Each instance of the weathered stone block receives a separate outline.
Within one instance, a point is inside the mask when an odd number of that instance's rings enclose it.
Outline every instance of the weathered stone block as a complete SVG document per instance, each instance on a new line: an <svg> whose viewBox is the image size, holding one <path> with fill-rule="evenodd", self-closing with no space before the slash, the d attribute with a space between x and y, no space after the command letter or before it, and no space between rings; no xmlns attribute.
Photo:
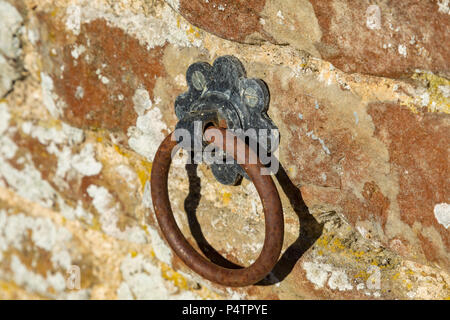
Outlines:
<svg viewBox="0 0 450 320"><path fill-rule="evenodd" d="M0 102L0 266L1 296L20 298L215 298L224 297L274 299L322 298L347 299L441 299L449 296L449 176L448 163L449 128L448 31L448 7L445 2L411 1L373 4L365 1L153 1L20 0L0 3L10 9L7 21L15 21L2 44L6 52L15 51L14 63L4 51L5 64L0 64L6 95ZM282 166L276 178L285 213L285 243L279 264L261 285L238 289L223 288L205 281L189 271L169 249L159 233L150 198L150 173L157 146L176 124L174 101L186 88L185 73L189 65L197 61L211 62L221 55L234 55L244 63L248 76L264 79L270 90L269 114L281 132L279 159ZM262 205L252 184L247 181L236 187L219 185L206 165L185 166L186 153L174 158L169 191L174 213L182 231L200 249L218 253L233 262L248 265L258 256L264 236ZM80 267L80 290L71 290L71 269ZM24 78L17 82L17 63L25 65Z"/></svg>
<svg viewBox="0 0 450 320"><path fill-rule="evenodd" d="M226 39L247 43L255 43L267 41L277 44L287 44L333 63L336 67L346 72L354 72L396 77L412 73L417 69L434 72L449 77L449 54L446 43L450 41L448 30L450 23L448 1L427 1L411 0L399 2L384 2L373 4L369 1L355 1L343 0L323 1L269 0L261 1L181 0L167 2L191 23L203 29Z"/></svg>

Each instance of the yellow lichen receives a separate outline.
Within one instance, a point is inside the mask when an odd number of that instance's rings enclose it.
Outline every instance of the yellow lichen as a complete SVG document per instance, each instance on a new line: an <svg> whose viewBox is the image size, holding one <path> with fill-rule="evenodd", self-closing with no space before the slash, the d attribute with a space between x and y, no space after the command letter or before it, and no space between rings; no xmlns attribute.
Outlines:
<svg viewBox="0 0 450 320"><path fill-rule="evenodd" d="M332 252L340 252L347 251L348 254L353 255L353 251L350 249L344 246L342 242L339 238L330 239L330 237L328 236L323 236L317 240L317 244L322 247L323 247Z"/></svg>
<svg viewBox="0 0 450 320"><path fill-rule="evenodd" d="M125 151L119 146L118 145L114 145L114 149L121 155L129 159L130 159L131 164L135 169L141 184L143 190L147 181L150 180L152 166L152 162L151 162L144 160L138 160L133 157Z"/></svg>
<svg viewBox="0 0 450 320"><path fill-rule="evenodd" d="M56 16L58 12L58 8L56 8L52 11L51 11L50 15L53 17L55 17Z"/></svg>
<svg viewBox="0 0 450 320"><path fill-rule="evenodd" d="M196 38L200 38L200 34L199 29L191 25L188 26L190 27L186 30L186 34L189 36L191 36L191 35L195 37Z"/></svg>
<svg viewBox="0 0 450 320"><path fill-rule="evenodd" d="M228 205L231 199L232 194L229 192L223 192L222 200L224 205Z"/></svg>
<svg viewBox="0 0 450 320"><path fill-rule="evenodd" d="M147 161L142 160L140 164L141 164L141 168L137 170L137 174L139 179L141 183L142 188L144 188L147 181L150 180L152 165L152 163Z"/></svg>
<svg viewBox="0 0 450 320"><path fill-rule="evenodd" d="M102 230L100 222L97 217L93 217L92 222L91 229L98 231Z"/></svg>
<svg viewBox="0 0 450 320"><path fill-rule="evenodd" d="M447 87L450 89L450 81L444 78L435 75L431 73L422 72L420 73L415 73L412 78L421 82L427 87L427 93L429 97L427 108L429 112L439 112L450 113L450 98L446 96L442 90L442 88Z"/></svg>
<svg viewBox="0 0 450 320"><path fill-rule="evenodd" d="M185 277L171 268L171 267L164 263L160 262L161 275L165 279L172 282L179 290L184 291L192 291L196 293L200 297L203 299L223 299L223 297L219 296L217 293L213 292L205 286L201 286L198 288L193 288L189 283Z"/></svg>
<svg viewBox="0 0 450 320"><path fill-rule="evenodd" d="M7 300L28 299L26 300L35 299L45 299L45 298L36 293L27 292L25 289L19 286L14 282L13 281L9 282L7 282L0 280L0 300Z"/></svg>
<svg viewBox="0 0 450 320"><path fill-rule="evenodd" d="M365 270L360 270L356 275L355 273L354 278L358 278L363 280L365 281L369 278L371 274L367 273Z"/></svg>
<svg viewBox="0 0 450 320"><path fill-rule="evenodd" d="M49 42L54 42L56 38L56 36L54 32L49 32L48 37Z"/></svg>
<svg viewBox="0 0 450 320"><path fill-rule="evenodd" d="M179 273L175 271L166 264L165 263L161 263L161 273L163 278L172 282L175 286L181 290L188 290L189 288L187 280L180 274Z"/></svg>
<svg viewBox="0 0 450 320"><path fill-rule="evenodd" d="M323 247L327 247L328 245L328 237L326 236L322 236L324 237L320 237L317 241L317 244Z"/></svg>
<svg viewBox="0 0 450 320"><path fill-rule="evenodd" d="M128 154L121 149L118 145L114 145L114 148L116 151L117 152L121 155L125 157L128 157Z"/></svg>
<svg viewBox="0 0 450 320"><path fill-rule="evenodd" d="M407 269L405 272L405 274L412 275L416 274L413 272L415 271L410 270L412 269Z"/></svg>
<svg viewBox="0 0 450 320"><path fill-rule="evenodd" d="M346 249L346 248L338 238L335 238L333 242L333 247L335 248L342 249L342 250Z"/></svg>

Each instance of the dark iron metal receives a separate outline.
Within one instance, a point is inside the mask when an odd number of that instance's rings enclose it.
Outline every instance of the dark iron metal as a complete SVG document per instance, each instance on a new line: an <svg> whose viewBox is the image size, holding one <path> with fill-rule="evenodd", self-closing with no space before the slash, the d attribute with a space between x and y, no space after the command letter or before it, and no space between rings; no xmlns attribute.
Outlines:
<svg viewBox="0 0 450 320"><path fill-rule="evenodd" d="M177 97L175 104L175 111L179 121L175 128L189 130L192 141L188 145L201 145L206 146L195 132L194 125L196 121L200 123L201 134L208 125L212 124L217 127L226 128L241 136L242 132L251 129L268 129L267 138L255 137L257 144L270 152L273 145L278 144L278 135L274 136L274 132L277 128L267 114L269 102L269 91L263 80L246 78L245 69L239 60L232 56L223 56L216 59L212 66L204 62L194 63L188 68L186 77L189 90ZM243 169L234 160L235 163L211 164L211 170L218 181L226 185L235 185L244 177L249 178ZM177 137L179 143L183 140Z"/></svg>
<svg viewBox="0 0 450 320"><path fill-rule="evenodd" d="M268 88L262 80L246 78L245 71L239 60L231 56L224 56L216 59L212 66L202 62L192 64L187 71L186 77L189 90L177 97L175 105L175 111L179 121L174 132L166 138L160 146L154 158L151 176L151 189L153 204L157 219L164 237L180 259L194 271L209 280L227 286L247 286L262 280L272 269L278 260L283 243L284 227L281 202L275 185L270 175L261 174L266 168L258 158L258 150L253 150L252 146L269 153L278 142L277 128L268 116L269 94ZM218 161L210 164L213 174L220 183L228 185L235 185L244 177L251 180L254 184L262 201L265 217L265 238L262 250L256 261L248 267L229 269L215 264L197 252L187 241L178 227L172 213L168 193L168 176L174 147L180 146L190 152L191 161L196 152L203 153L209 142L216 147L214 154L227 159L231 156L231 162ZM267 136L257 134L258 129L267 129ZM249 134L249 129L255 130L255 135ZM178 134L187 130L188 136ZM255 144L249 143L252 139ZM188 141L182 141L188 137Z"/></svg>
<svg viewBox="0 0 450 320"><path fill-rule="evenodd" d="M204 138L229 154L233 149L232 157L240 163L244 171L254 184L263 204L265 219L265 238L262 250L256 261L250 266L238 269L230 269L222 267L211 262L196 251L188 242L177 225L172 212L168 194L168 178L171 161L172 150L176 147L177 143L171 133L162 143L155 156L151 174L151 190L153 204L156 216L162 232L167 241L178 257L190 268L205 278L213 282L228 286L246 286L256 283L261 280L272 270L278 259L282 248L284 233L284 226L281 202L275 185L270 175L261 175L261 171L264 167L259 160L255 162L247 160L257 158L256 153L248 147L246 143L240 139L229 139L230 135L226 135L227 129L210 127L205 130ZM195 84L200 87L204 80L199 80ZM217 132L221 133L222 139L217 139ZM217 141L210 141L215 137Z"/></svg>

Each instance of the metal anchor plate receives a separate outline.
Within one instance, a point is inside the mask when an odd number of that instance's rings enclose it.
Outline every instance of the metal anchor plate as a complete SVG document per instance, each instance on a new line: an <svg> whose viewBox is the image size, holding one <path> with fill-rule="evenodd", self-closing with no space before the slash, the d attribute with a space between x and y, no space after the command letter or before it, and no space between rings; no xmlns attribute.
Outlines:
<svg viewBox="0 0 450 320"><path fill-rule="evenodd" d="M203 149L206 145L202 140L202 135L195 132L199 123L201 134L210 123L217 127L226 128L247 141L254 138L258 146L263 146L264 150L271 151L273 145L278 144L278 129L267 114L269 103L269 91L266 84L260 79L247 78L245 70L242 64L235 56L223 56L216 59L212 66L204 62L193 63L188 69L186 75L188 91L178 96L175 103L175 112L179 120L175 129L184 129L188 131L192 140L189 145L196 145ZM211 169L216 179L221 183L227 185L235 185L244 177L249 179L242 167L233 160L229 163L211 163ZM266 129L266 135L253 134L260 132L260 129ZM181 138L177 137L177 142L182 142Z"/></svg>

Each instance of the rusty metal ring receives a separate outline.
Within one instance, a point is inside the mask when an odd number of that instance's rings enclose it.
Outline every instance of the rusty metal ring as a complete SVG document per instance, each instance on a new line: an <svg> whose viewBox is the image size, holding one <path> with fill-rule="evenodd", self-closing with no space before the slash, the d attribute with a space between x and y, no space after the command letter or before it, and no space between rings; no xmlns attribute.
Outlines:
<svg viewBox="0 0 450 320"><path fill-rule="evenodd" d="M203 277L213 282L227 286L247 286L256 283L261 280L271 271L278 260L282 248L284 233L284 225L282 207L278 192L271 176L261 174L262 165L252 150L241 139L226 139L227 130L212 127L206 130L204 135L207 140L228 153L227 150L234 150L232 157L237 160L245 155L239 154L238 150L245 150L250 156L239 163L246 162L241 165L253 182L262 201L265 218L265 238L263 247L257 260L248 267L237 269L229 269L215 264L204 257L193 248L183 235L174 218L170 203L168 192L168 178L171 161L171 154L177 143L172 137L173 133L166 137L159 147L153 162L151 176L151 192L153 204L158 223L165 238L178 257L190 268ZM219 130L224 138L220 141L210 141L218 133L211 130ZM248 164L252 154L257 158L256 164ZM237 140L237 148L232 146Z"/></svg>

